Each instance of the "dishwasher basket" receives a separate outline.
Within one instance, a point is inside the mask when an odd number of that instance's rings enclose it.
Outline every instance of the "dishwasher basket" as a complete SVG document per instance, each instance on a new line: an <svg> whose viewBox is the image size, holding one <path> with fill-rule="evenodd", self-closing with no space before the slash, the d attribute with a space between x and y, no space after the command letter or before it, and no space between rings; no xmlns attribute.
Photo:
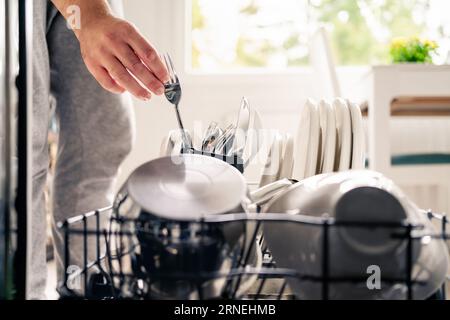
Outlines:
<svg viewBox="0 0 450 320"><path fill-rule="evenodd" d="M301 283L315 283L320 285L320 299L330 299L330 286L337 283L366 283L368 277L334 277L330 275L330 244L329 235L332 228L346 227L351 228L384 228L395 230L391 237L402 238L406 245L404 259L407 272L401 278L383 278L383 283L393 283L405 285L407 299L414 299L413 286L422 284L412 278L413 258L413 243L424 238L449 240L449 235L446 231L448 222L446 216L428 212L428 218L434 221L439 221L441 228L439 232L419 237L413 236L414 230L420 229L421 225L382 223L370 223L337 222L331 218L315 218L298 215L263 213L265 214L227 214L208 217L198 221L199 225L228 223L236 221L251 222L257 227L243 237L250 240L250 245L241 246L247 248L234 253L231 266L226 272L186 273L182 271L171 274L157 273L137 275L129 272L123 264L124 259L129 256L136 247L121 247L122 240L134 236L132 231L119 229L113 231L110 225L104 225L102 221L126 223L122 218L114 217L112 206L71 218L58 224L64 236L65 252L64 256L65 276L57 288L62 298L89 299L158 299L147 292L143 293L145 286L162 279L174 279L199 283L207 280L222 279L225 283L219 299L249 299L253 300L274 299L300 299L289 287L289 280L295 279ZM268 248L261 233L262 225L279 222L296 224L313 228L322 228L321 251L322 249L321 271L319 276L299 272L295 270L278 267ZM262 262L256 266L250 263L250 252L256 248L260 250ZM130 286L130 279L134 279L133 295L123 296L122 291L124 285ZM241 284L252 276L255 282L244 293L240 291ZM446 289L445 284L433 297L445 300ZM207 299L200 284L196 299ZM75 258L81 261L82 267L74 267L71 263ZM89 252L90 246L95 248L94 252ZM245 228L246 233L251 229Z"/></svg>

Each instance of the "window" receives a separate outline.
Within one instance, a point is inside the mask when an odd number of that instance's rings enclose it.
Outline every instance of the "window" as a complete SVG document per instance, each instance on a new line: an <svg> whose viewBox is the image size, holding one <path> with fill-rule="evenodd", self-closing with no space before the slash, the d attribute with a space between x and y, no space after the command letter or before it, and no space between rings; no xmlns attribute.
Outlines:
<svg viewBox="0 0 450 320"><path fill-rule="evenodd" d="M389 43L393 37L420 35L439 41L443 53L448 53L450 34L450 1L444 0L285 0L281 1L265 0L191 0L190 42L188 46L188 65L194 71L217 72L248 68L258 68L281 69L304 66L308 64L308 35L320 25L325 25L328 31L336 61L339 65L365 65L373 63L389 63Z"/></svg>

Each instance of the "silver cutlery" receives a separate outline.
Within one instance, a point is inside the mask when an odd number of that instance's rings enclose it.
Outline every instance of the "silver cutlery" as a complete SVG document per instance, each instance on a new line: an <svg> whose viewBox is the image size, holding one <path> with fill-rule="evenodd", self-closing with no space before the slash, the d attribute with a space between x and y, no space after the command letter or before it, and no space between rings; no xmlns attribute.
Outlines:
<svg viewBox="0 0 450 320"><path fill-rule="evenodd" d="M202 142L202 151L207 152L213 151L210 149L213 144L222 133L222 132L217 123L215 122L211 122L207 129Z"/></svg>
<svg viewBox="0 0 450 320"><path fill-rule="evenodd" d="M192 149L192 144L187 137L186 134L179 110L179 104L181 99L182 93L180 82L176 72L174 68L172 60L169 54L165 53L162 57L169 74L170 79L169 82L164 85L165 89L165 95L168 101L175 106L176 115L179 127L182 133L184 145L189 149Z"/></svg>
<svg viewBox="0 0 450 320"><path fill-rule="evenodd" d="M247 140L247 134L249 129L250 119L250 109L248 100L243 96L240 108L236 125L232 147L229 149L228 156L232 156L236 155L242 157L245 147Z"/></svg>
<svg viewBox="0 0 450 320"><path fill-rule="evenodd" d="M209 144L207 145L203 151L211 153L214 152L215 143L216 143L219 137L223 134L223 130L219 127L218 126L212 134L211 132L211 136Z"/></svg>
<svg viewBox="0 0 450 320"><path fill-rule="evenodd" d="M226 155L223 153L229 144L234 135L235 127L234 125L229 125L224 131L222 135L218 138L214 144L214 153L219 154Z"/></svg>

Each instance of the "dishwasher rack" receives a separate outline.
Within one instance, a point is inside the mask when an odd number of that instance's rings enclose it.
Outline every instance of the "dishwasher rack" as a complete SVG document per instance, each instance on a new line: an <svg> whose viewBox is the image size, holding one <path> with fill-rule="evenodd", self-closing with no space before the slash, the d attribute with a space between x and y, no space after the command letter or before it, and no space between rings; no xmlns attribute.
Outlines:
<svg viewBox="0 0 450 320"><path fill-rule="evenodd" d="M120 245L125 238L136 236L132 232L112 229L102 223L102 219L121 224L137 222L135 220L116 217L112 206L67 219L58 225L64 235L65 252L64 263L66 272L63 280L57 288L62 298L85 299L154 299L150 293L141 293L142 289L136 290L135 295L125 297L121 296L121 287L132 280L149 283L163 279L201 282L201 281L222 279L227 281L219 299L227 299L262 300L266 299L291 300L299 298L289 289L288 283L291 278L300 281L318 283L321 287L321 299L325 300L329 299L330 285L338 283L366 283L368 277L339 278L330 276L330 249L329 236L331 228L382 228L393 230L392 237L405 239L407 247L405 256L406 274L400 278L383 278L382 282L406 285L406 299L414 299L412 286L422 284L412 278L413 258L413 241L421 241L423 237L446 240L450 239L447 229L448 222L446 216L428 212L428 219L440 222L441 227L439 232L419 237L413 235L413 230L422 229L422 225L414 225L407 223L384 223L338 222L331 218L316 218L300 215L260 213L225 214L206 217L198 222L200 225L219 224L241 221L246 223L251 222L257 226L251 233L243 237L251 240L251 245L234 255L232 267L226 272L188 273L180 271L175 274L154 273L142 275L136 280L136 274L125 271L122 265L123 259L130 255L135 248L124 250ZM261 233L262 225L274 222L285 222L307 226L313 228L322 228L323 234L321 242L322 255L320 276L300 273L296 270L278 267L268 248ZM257 267L249 265L250 251L255 249L253 245L258 246L262 253L262 265ZM256 283L244 294L238 294L239 287L245 277L257 277ZM433 297L439 299L446 299L446 282ZM74 269L71 263L73 256L77 256L83 265ZM94 241L95 253L89 252L88 241ZM111 244L113 236L120 240L119 246ZM199 284L197 298L203 299L202 289ZM78 238L76 247L71 246L74 238Z"/></svg>

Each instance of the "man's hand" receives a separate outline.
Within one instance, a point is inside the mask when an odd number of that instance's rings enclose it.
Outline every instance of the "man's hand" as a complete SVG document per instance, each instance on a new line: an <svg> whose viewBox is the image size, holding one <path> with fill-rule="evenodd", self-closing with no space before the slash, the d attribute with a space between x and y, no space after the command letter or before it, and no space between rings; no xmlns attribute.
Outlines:
<svg viewBox="0 0 450 320"><path fill-rule="evenodd" d="M105 0L51 0L64 16L66 7L70 5L76 5L80 7L81 17L81 28L74 31L80 43L81 54L89 71L106 90L116 93L122 93L126 90L138 98L145 100L151 99L151 92L160 95L164 93L164 83L169 80L168 73L157 52L132 24L112 16L108 4Z"/></svg>

